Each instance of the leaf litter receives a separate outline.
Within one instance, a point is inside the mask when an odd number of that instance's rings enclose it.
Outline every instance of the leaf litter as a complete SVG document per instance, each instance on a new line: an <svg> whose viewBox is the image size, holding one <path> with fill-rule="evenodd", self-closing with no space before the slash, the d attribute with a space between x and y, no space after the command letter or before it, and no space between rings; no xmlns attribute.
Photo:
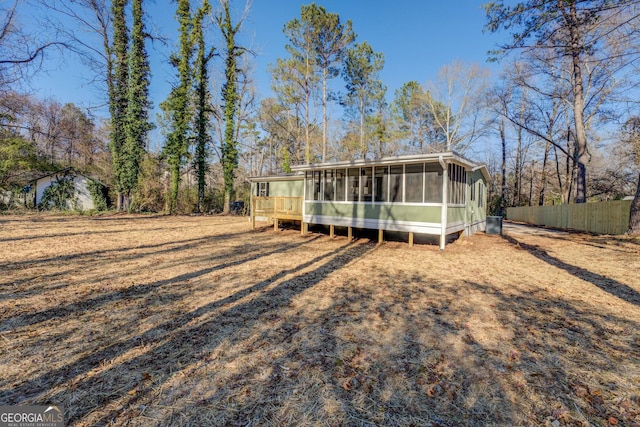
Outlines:
<svg viewBox="0 0 640 427"><path fill-rule="evenodd" d="M363 237L353 242L314 233L302 237L296 229L252 231L245 218L105 215L97 217L29 215L0 217L0 402L7 405L52 402L63 406L70 426L109 425L148 426L461 426L566 426L640 426L640 242L633 238L579 234L539 235L510 233L504 237L479 234L454 242L442 253L434 246L389 241L379 247Z"/></svg>

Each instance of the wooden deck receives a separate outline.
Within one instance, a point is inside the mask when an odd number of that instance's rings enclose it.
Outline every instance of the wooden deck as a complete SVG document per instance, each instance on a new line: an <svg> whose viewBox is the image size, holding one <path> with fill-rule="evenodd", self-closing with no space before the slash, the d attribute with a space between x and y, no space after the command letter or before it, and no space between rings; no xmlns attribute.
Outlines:
<svg viewBox="0 0 640 427"><path fill-rule="evenodd" d="M278 220L298 220L302 222L302 209L303 197L268 197L252 196L252 209L251 214L252 228L255 228L255 221L256 217L264 217L274 221L274 229L278 230Z"/></svg>

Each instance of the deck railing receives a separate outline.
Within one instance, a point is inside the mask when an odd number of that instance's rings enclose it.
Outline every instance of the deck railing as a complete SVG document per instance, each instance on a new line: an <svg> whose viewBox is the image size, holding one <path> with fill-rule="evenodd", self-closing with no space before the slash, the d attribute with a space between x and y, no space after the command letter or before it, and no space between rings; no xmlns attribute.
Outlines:
<svg viewBox="0 0 640 427"><path fill-rule="evenodd" d="M277 227L278 220L298 220L302 221L302 209L303 197L286 197L282 196L272 197L252 196L252 210L251 215L253 227L255 227L255 220L256 216L263 217L274 220L275 226Z"/></svg>

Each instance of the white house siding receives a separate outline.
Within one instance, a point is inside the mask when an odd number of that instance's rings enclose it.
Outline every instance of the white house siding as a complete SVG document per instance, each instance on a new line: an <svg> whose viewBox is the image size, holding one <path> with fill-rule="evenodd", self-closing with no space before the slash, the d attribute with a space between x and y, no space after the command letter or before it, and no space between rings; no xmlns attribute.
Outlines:
<svg viewBox="0 0 640 427"><path fill-rule="evenodd" d="M80 210L89 210L94 209L94 202L88 187L89 183L89 179L83 176L76 176L74 179L74 185L76 189L77 207Z"/></svg>
<svg viewBox="0 0 640 427"><path fill-rule="evenodd" d="M81 175L79 175L74 177L74 183L76 203L77 210L83 210L81 211L94 209L94 202L88 187L89 179ZM41 202L44 192L51 184L56 182L57 178L61 178L65 175L53 175L51 176L44 177L36 181L35 187L36 195L36 205Z"/></svg>
<svg viewBox="0 0 640 427"><path fill-rule="evenodd" d="M35 201L37 205L41 202L44 192L52 183L56 181L57 175L49 176L37 180L35 185L36 197Z"/></svg>

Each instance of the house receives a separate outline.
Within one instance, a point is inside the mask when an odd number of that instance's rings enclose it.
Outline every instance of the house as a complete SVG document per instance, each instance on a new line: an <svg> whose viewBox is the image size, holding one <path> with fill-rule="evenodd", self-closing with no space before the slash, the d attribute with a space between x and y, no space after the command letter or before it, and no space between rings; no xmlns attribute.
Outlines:
<svg viewBox="0 0 640 427"><path fill-rule="evenodd" d="M307 224L320 224L329 226L332 236L335 226L346 227L350 238L353 228L378 229L380 241L384 231L408 232L409 244L413 243L414 233L440 236L440 248L444 249L447 236L454 234L472 234L477 231L484 231L486 226L486 186L490 176L485 165L475 163L454 152L449 152L391 157L378 159L304 165L292 167L293 174L267 177L254 177L250 179L252 187L251 218L254 227L256 219L273 219L276 229L280 220L300 220L302 233L306 232Z"/></svg>
<svg viewBox="0 0 640 427"><path fill-rule="evenodd" d="M82 211L95 209L99 209L95 195L92 194L91 185L95 186L101 194L106 200L105 193L106 186L95 179L81 173L72 168L67 168L39 177L29 182L26 188L26 204L35 207L49 208L57 203L63 205L67 209ZM52 188L64 186L66 185L69 191L56 192L56 200L51 200ZM47 203L49 206L42 206L43 202Z"/></svg>

